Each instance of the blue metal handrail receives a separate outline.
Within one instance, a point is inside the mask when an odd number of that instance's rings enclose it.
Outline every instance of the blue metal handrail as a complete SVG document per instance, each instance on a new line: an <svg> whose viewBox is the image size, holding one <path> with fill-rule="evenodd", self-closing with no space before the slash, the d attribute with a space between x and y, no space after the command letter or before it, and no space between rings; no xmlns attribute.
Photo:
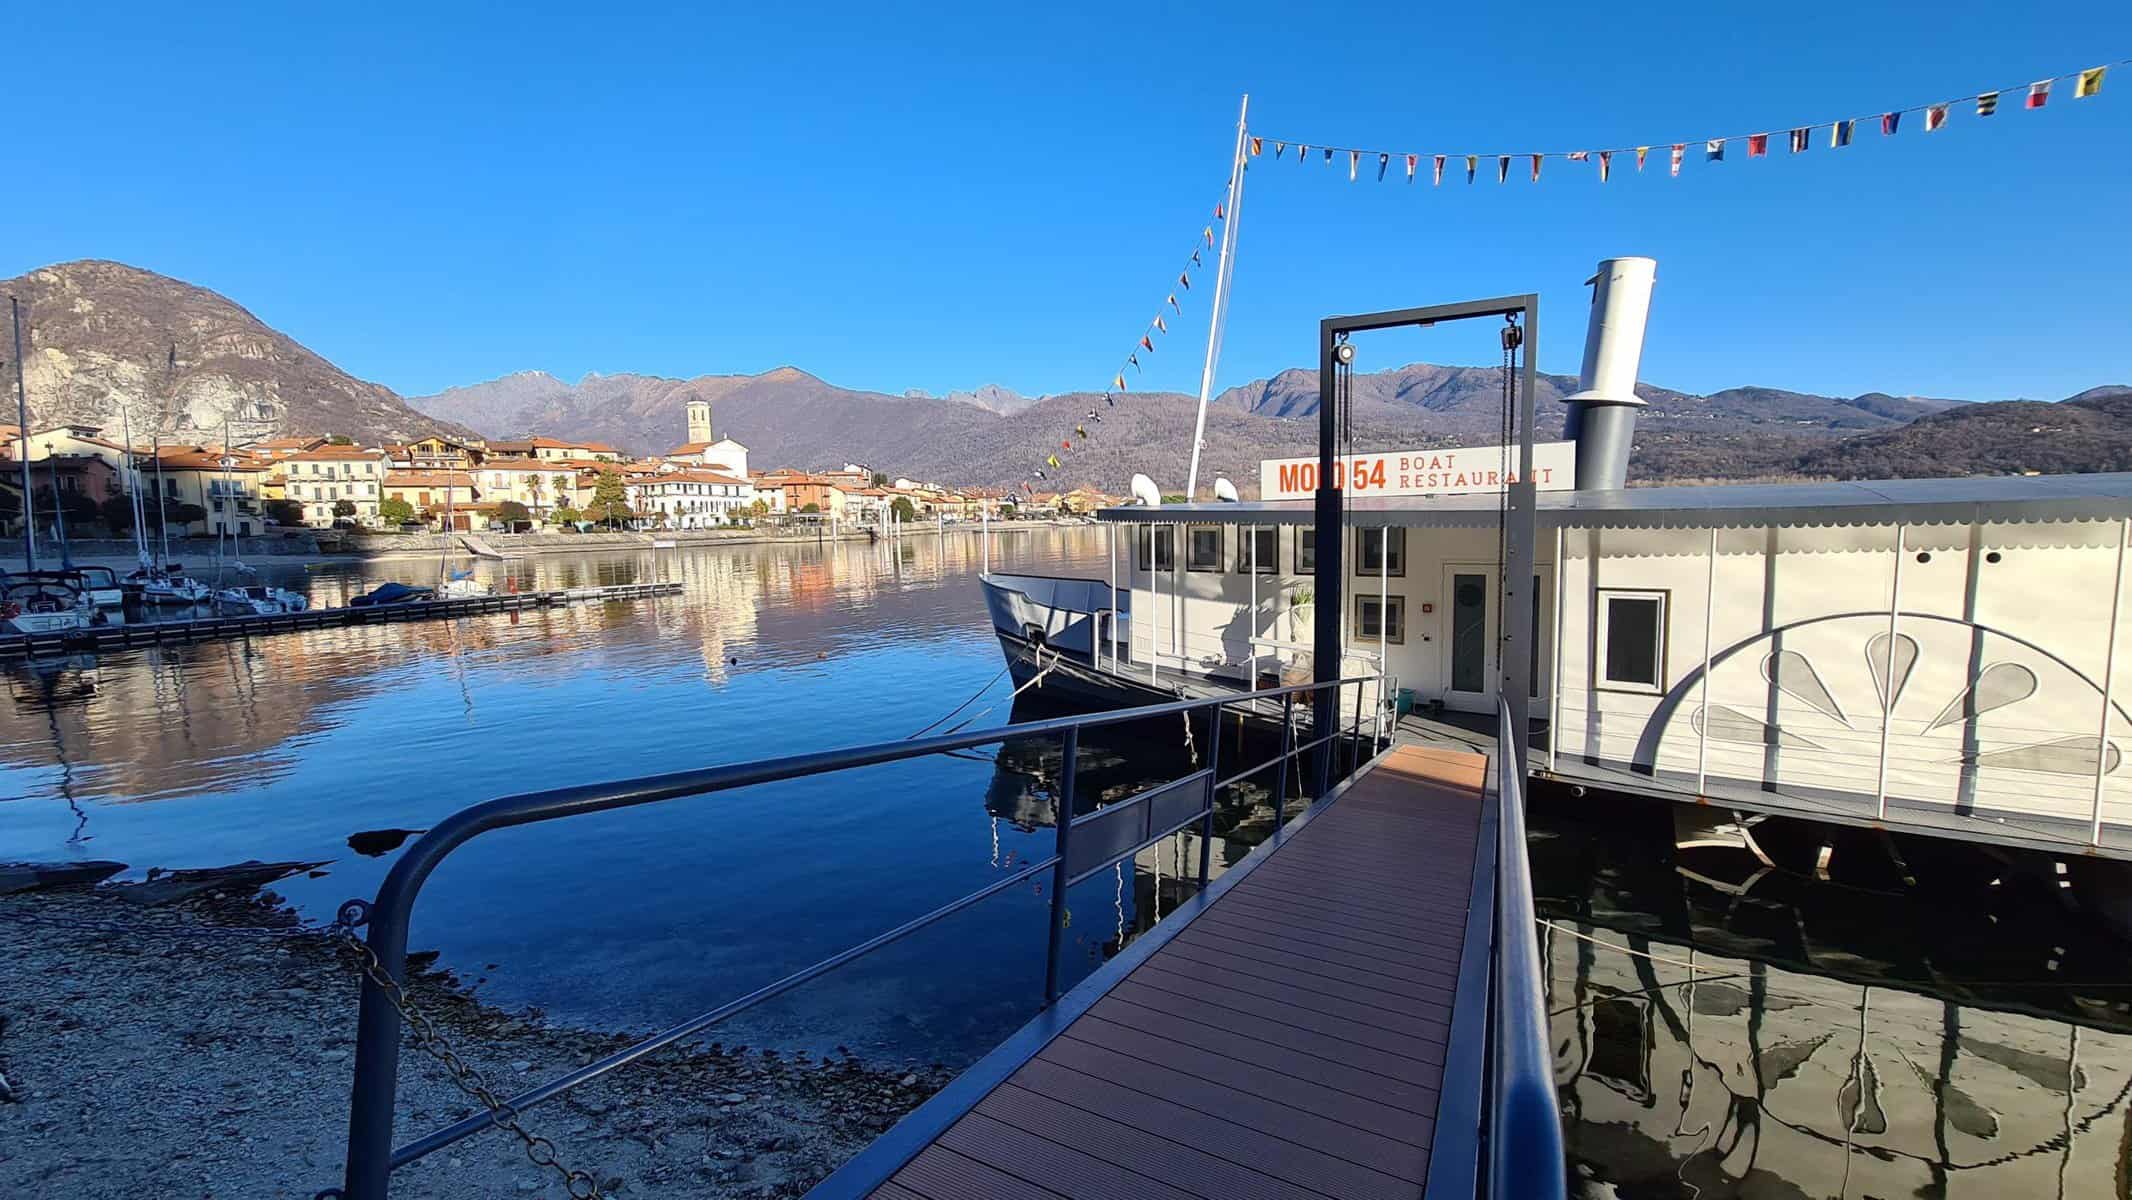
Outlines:
<svg viewBox="0 0 2132 1200"><path fill-rule="evenodd" d="M1072 808L1081 730L1210 709L1207 767L1109 807L1116 808L1189 781L1203 790L1193 817L1158 822L1148 815L1151 841L1198 821L1201 827L1200 883L1210 876L1215 795L1220 789L1268 766L1323 747L1324 779L1350 777L1369 761L1356 743L1344 764L1335 764L1343 735L1358 740L1365 687L1380 676L1360 677L1049 720L504 797L458 811L440 822L402 852L371 902L352 901L342 909L344 923L368 925L365 943L383 974L396 986L404 985L408 929L414 902L427 879L446 857L475 837L495 830L932 755L998 742L1057 735L1064 746L1056 850L1051 856L839 953L592 1063L503 1101L504 1110L514 1115L819 977L1047 870L1054 872L1044 1006L1058 999L1066 880L1088 866L1071 855L1071 835L1100 814L1075 817ZM348 1200L386 1200L392 1171L497 1123L495 1112L481 1112L395 1150L392 1142L402 1015L380 982L366 975L361 992L344 1186L318 1194ZM1224 780L1220 778L1221 711L1235 702L1273 698L1283 700L1282 752L1267 763ZM1350 685L1356 688L1356 719L1299 745L1293 739L1294 696L1332 688L1336 697ZM1282 770L1277 811L1285 814L1287 772ZM1102 861L1115 862L1150 843L1141 841ZM1373 721L1373 743L1381 731Z"/></svg>
<svg viewBox="0 0 2132 1200"><path fill-rule="evenodd" d="M1496 800L1497 876L1494 898L1488 1086L1486 1195L1527 1200L1566 1195L1566 1173L1537 928L1525 825L1525 758L1508 703L1500 702Z"/></svg>

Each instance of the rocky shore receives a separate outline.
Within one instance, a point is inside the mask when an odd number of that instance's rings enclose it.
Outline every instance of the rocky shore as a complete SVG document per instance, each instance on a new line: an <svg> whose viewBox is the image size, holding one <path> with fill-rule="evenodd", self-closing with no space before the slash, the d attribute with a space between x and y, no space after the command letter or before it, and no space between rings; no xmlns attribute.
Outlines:
<svg viewBox="0 0 2132 1200"><path fill-rule="evenodd" d="M275 899L214 892L152 907L79 886L0 897L0 1196L243 1198L306 1196L339 1183L352 1065L358 975L352 954L328 935L305 931ZM553 1141L561 1162L596 1174L606 1193L619 1196L796 1197L948 1081L944 1067L797 1056L706 1043L667 1050L526 1112L522 1124ZM627 1036L551 1025L538 1011L506 1013L480 1002L446 972L427 970L410 980L410 999L433 1018L463 1058L505 1094L628 1044ZM404 1169L395 1177L395 1199L565 1195L558 1176L535 1167L512 1135L492 1129ZM399 1118L403 1140L477 1111L438 1064L409 1045L403 1050Z"/></svg>

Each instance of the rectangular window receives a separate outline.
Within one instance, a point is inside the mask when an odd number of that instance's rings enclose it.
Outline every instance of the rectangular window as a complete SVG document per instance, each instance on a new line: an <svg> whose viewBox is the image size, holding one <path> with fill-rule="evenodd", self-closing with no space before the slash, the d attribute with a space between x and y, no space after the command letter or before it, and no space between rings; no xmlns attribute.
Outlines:
<svg viewBox="0 0 2132 1200"><path fill-rule="evenodd" d="M1221 571L1224 527L1219 525L1195 525L1187 527L1187 571L1216 572Z"/></svg>
<svg viewBox="0 0 2132 1200"><path fill-rule="evenodd" d="M1140 571L1157 570L1168 571L1174 569L1173 526L1162 525L1141 528L1139 532L1138 562Z"/></svg>
<svg viewBox="0 0 2132 1200"><path fill-rule="evenodd" d="M1381 622L1383 640L1390 643L1404 644L1404 613L1403 596L1386 596L1380 604L1380 597L1375 595L1357 595L1356 600L1356 640L1361 643L1379 640Z"/></svg>
<svg viewBox="0 0 2132 1200"><path fill-rule="evenodd" d="M1664 690L1667 592L1659 591L1599 590L1598 599L1600 618L1597 653L1602 669L1601 682L1613 688L1659 693Z"/></svg>
<svg viewBox="0 0 2132 1200"><path fill-rule="evenodd" d="M1274 527L1252 528L1240 529L1236 570L1240 573L1274 574L1278 572L1279 557L1278 542L1278 529Z"/></svg>
<svg viewBox="0 0 2132 1200"><path fill-rule="evenodd" d="M1296 531L1295 569L1298 575L1309 575L1315 572L1315 553L1316 549L1315 530L1313 526L1300 526Z"/></svg>
<svg viewBox="0 0 2132 1200"><path fill-rule="evenodd" d="M1405 527L1372 530L1366 529L1356 531L1358 546L1356 571L1358 575L1404 577ZM1389 559L1387 564L1387 542L1389 546Z"/></svg>

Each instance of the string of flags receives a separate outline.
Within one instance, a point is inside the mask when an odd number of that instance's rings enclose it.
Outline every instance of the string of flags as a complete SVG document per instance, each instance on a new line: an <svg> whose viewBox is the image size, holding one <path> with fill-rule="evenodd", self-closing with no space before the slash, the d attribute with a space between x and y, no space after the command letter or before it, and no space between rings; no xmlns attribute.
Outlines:
<svg viewBox="0 0 2132 1200"><path fill-rule="evenodd" d="M1769 155L1772 132L1690 139L1600 150L1509 153L1420 153L1381 151L1249 136L1248 156L1284 160L1292 153L1297 163L1346 164L1349 181L1360 180L1366 164L1373 164L1375 179L1382 183L1395 167L1402 168L1405 181L1414 183L1425 168L1432 186L1441 186L1447 170L1463 172L1466 183L1475 183L1483 163L1492 163L1497 183L1507 183L1515 166L1528 167L1532 182L1539 182L1545 159L1596 165L1600 183L1609 182L1615 157L1632 158L1637 172L1642 172L1653 149L1666 150L1670 176L1678 177L1691 150L1699 145L1705 163L1724 162L1728 147L1744 142L1747 158L1761 158ZM2123 60L2031 82L2023 87L1990 90L1955 99L1791 127L1784 131L1789 153L1798 155L1824 139L1831 149L1850 146L1861 125L1870 128L1877 123L1881 136L1896 136L1908 117L1928 134L1942 130L1955 113L1973 111L1978 119L1994 117L2009 94L2019 98L2022 110L2044 109L2058 85L2067 85L2076 101L2098 95L2111 68L2132 65L2132 60Z"/></svg>
<svg viewBox="0 0 2132 1200"><path fill-rule="evenodd" d="M1120 397L1129 393L1129 376L1144 372L1143 356L1152 356L1169 332L1168 317L1183 315L1182 298L1190 297L1195 273L1206 265L1206 255L1217 247L1221 227L1228 215L1223 201L1213 206L1211 221L1204 226L1171 284L1166 299L1142 330L1103 396L1103 407L1090 409L1043 459L1018 486L1028 496L1036 493L1032 480L1047 480L1063 467L1065 459L1091 441L1090 426L1103 424L1105 410L1116 406Z"/></svg>

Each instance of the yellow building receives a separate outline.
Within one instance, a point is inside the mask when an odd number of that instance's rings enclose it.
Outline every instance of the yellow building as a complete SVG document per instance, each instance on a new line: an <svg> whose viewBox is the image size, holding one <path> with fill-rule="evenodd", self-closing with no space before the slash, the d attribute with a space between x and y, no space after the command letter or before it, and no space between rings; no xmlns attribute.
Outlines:
<svg viewBox="0 0 2132 1200"><path fill-rule="evenodd" d="M572 506L577 502L577 468L567 463L522 457L488 459L473 473L484 502L515 501L524 505L537 521L543 521L556 508Z"/></svg>
<svg viewBox="0 0 2132 1200"><path fill-rule="evenodd" d="M392 470L385 474L383 482L384 498L405 500L425 524L441 525L448 508L453 512L452 526L460 530L472 530L472 519L468 510L481 499L473 474L465 472Z"/></svg>
<svg viewBox="0 0 2132 1200"><path fill-rule="evenodd" d="M142 456L138 461L144 487L149 494L161 494L166 512L177 506L194 506L202 515L197 519L181 522L171 519L172 533L214 535L227 531L244 537L262 532L265 524L261 487L272 464L245 451L197 446L162 447L157 457Z"/></svg>
<svg viewBox="0 0 2132 1200"><path fill-rule="evenodd" d="M290 453L275 463L266 477L267 499L275 499L271 492L274 480L280 478L285 499L302 504L304 524L317 528L329 528L345 516L340 510L344 501L354 508L344 518L372 528L379 524L379 504L388 462L381 450L329 444Z"/></svg>

